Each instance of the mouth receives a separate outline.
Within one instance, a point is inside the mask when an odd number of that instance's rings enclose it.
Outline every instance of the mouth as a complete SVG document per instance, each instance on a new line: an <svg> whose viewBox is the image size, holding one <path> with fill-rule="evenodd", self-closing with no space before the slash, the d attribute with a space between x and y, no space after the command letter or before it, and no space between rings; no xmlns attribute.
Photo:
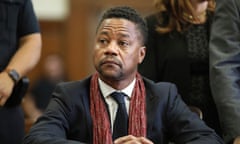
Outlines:
<svg viewBox="0 0 240 144"><path fill-rule="evenodd" d="M101 63L101 65L119 65L117 66L121 65L117 62L112 60L103 60Z"/></svg>

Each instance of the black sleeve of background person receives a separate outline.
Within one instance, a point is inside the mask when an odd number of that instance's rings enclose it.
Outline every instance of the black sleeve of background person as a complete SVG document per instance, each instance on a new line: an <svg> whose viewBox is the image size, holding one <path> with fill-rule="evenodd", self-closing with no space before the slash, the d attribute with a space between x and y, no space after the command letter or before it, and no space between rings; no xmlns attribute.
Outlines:
<svg viewBox="0 0 240 144"><path fill-rule="evenodd" d="M25 0L25 4L21 7L18 19L18 37L20 37L24 36L28 34L34 33L38 33L40 31L39 26L39 24L37 18L35 14L31 0Z"/></svg>

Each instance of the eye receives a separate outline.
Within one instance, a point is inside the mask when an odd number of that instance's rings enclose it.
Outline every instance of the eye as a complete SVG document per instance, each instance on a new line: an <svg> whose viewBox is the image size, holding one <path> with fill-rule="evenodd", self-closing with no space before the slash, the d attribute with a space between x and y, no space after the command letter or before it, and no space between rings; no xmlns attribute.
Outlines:
<svg viewBox="0 0 240 144"><path fill-rule="evenodd" d="M128 47L129 45L130 44L126 41L119 41L119 43L118 44L122 47Z"/></svg>
<svg viewBox="0 0 240 144"><path fill-rule="evenodd" d="M107 44L107 40L105 39L99 39L99 43L103 44Z"/></svg>

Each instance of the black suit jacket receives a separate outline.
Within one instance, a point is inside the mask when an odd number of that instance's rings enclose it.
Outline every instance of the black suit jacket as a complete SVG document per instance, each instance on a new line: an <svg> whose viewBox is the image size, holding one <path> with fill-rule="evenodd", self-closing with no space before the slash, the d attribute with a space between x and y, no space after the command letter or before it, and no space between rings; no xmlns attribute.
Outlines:
<svg viewBox="0 0 240 144"><path fill-rule="evenodd" d="M90 103L89 99L90 85L90 78L80 81L59 84L53 94L53 97L47 109L44 114L31 129L29 134L25 137L24 144L69 144L92 143L93 135L93 127L90 112ZM167 144L170 139L180 144L187 144L185 143L194 144L220 144L222 142L212 129L208 128L204 123L195 113L192 113L180 98L174 85L169 83L155 83L152 81L144 79L146 90L147 132L147 138L158 144Z"/></svg>

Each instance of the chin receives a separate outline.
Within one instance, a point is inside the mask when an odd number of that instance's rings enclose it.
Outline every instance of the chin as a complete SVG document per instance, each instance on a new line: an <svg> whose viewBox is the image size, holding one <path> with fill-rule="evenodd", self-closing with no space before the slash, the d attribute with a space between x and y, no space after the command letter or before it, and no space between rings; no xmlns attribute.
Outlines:
<svg viewBox="0 0 240 144"><path fill-rule="evenodd" d="M122 77L122 73L121 72L111 71L103 71L99 72L101 76L105 78L105 79L112 80L117 80L121 78Z"/></svg>
<svg viewBox="0 0 240 144"><path fill-rule="evenodd" d="M105 78L112 78L116 77L116 72L110 71L99 71L99 74Z"/></svg>

